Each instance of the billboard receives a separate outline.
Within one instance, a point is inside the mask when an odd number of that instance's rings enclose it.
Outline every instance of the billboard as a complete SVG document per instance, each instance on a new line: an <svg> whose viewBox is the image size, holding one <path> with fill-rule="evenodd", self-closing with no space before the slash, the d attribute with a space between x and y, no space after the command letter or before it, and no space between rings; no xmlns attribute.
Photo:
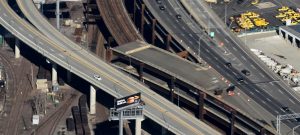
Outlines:
<svg viewBox="0 0 300 135"><path fill-rule="evenodd" d="M117 111L133 107L138 106L141 102L141 93L135 93L137 94L130 95L122 98L116 99L115 103L115 107Z"/></svg>

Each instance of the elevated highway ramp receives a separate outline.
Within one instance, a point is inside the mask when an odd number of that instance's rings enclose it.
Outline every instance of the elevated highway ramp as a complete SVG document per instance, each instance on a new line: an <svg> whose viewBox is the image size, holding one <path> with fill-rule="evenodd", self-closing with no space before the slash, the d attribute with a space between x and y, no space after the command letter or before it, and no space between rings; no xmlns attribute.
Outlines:
<svg viewBox="0 0 300 135"><path fill-rule="evenodd" d="M0 4L1 15L0 22L5 28L31 47L52 61L69 70L73 73L88 81L93 85L101 89L115 97L123 96L138 92L141 92L146 105L145 110L145 115L159 124L176 134L190 134L188 135L196 134L220 134L220 133L188 114L165 99L153 92L145 86L133 79L125 75L119 71L113 68L108 64L102 61L87 51L76 46L61 34L49 36L48 34L52 32L59 33L48 23L42 23L36 20L44 20L37 11L23 11L25 6L33 4L31 1L18 1L20 8L27 17L39 30L44 31L43 33L48 36L48 38L39 32L33 27L15 14L11 8L10 8L5 0L2 0ZM93 74L98 74L103 78L100 82L93 78ZM51 31L45 30L47 29L51 29ZM118 88L118 92L114 90ZM29 2L27 5L24 3ZM26 2L21 4L20 2ZM42 27L46 25L46 28Z"/></svg>

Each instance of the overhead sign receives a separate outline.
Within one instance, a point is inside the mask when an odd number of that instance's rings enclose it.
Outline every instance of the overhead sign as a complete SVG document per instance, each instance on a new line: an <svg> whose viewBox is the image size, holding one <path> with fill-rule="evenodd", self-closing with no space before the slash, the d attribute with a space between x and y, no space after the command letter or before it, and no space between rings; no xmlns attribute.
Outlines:
<svg viewBox="0 0 300 135"><path fill-rule="evenodd" d="M118 99L117 100L116 98L115 107L117 111L133 107L138 106L141 102L141 93L137 93L132 95L131 95Z"/></svg>

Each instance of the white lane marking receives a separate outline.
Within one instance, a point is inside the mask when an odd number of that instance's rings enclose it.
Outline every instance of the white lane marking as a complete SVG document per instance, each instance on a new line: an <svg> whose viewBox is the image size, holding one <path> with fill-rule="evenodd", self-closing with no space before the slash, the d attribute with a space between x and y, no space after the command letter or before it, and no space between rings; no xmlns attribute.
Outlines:
<svg viewBox="0 0 300 135"><path fill-rule="evenodd" d="M282 94L284 93L280 90L278 91Z"/></svg>
<svg viewBox="0 0 300 135"><path fill-rule="evenodd" d="M238 50L234 47L232 48L236 51Z"/></svg>
<svg viewBox="0 0 300 135"><path fill-rule="evenodd" d="M266 103L263 99L262 102L263 104L267 104Z"/></svg>
<svg viewBox="0 0 300 135"><path fill-rule="evenodd" d="M225 37L224 41L225 39L225 42L229 43L229 42Z"/></svg>
<svg viewBox="0 0 300 135"><path fill-rule="evenodd" d="M25 31L24 30L22 27L18 26L18 27L21 31Z"/></svg>
<svg viewBox="0 0 300 135"><path fill-rule="evenodd" d="M247 59L243 56L241 57L245 60Z"/></svg>
<svg viewBox="0 0 300 135"><path fill-rule="evenodd" d="M274 86L273 82L270 82L270 84Z"/></svg>
<svg viewBox="0 0 300 135"><path fill-rule="evenodd" d="M217 60L219 59L217 57L213 57Z"/></svg>
<svg viewBox="0 0 300 135"><path fill-rule="evenodd" d="M5 13L2 14L6 17L7 17L7 14Z"/></svg>
<svg viewBox="0 0 300 135"><path fill-rule="evenodd" d="M54 50L50 48L49 48L53 53L54 51Z"/></svg>
<svg viewBox="0 0 300 135"><path fill-rule="evenodd" d="M261 92L256 89L255 90L255 91L259 93Z"/></svg>
<svg viewBox="0 0 300 135"><path fill-rule="evenodd" d="M61 54L58 54L58 57L59 55L62 59L63 58L65 57Z"/></svg>
<svg viewBox="0 0 300 135"><path fill-rule="evenodd" d="M254 93L252 92L249 93L252 95L254 95Z"/></svg>
<svg viewBox="0 0 300 135"><path fill-rule="evenodd" d="M189 34L190 37L193 37L192 34Z"/></svg>
<svg viewBox="0 0 300 135"><path fill-rule="evenodd" d="M289 101L293 103L294 105L295 103L295 102L289 98Z"/></svg>
<svg viewBox="0 0 300 135"><path fill-rule="evenodd" d="M264 78L266 77L260 72L259 74Z"/></svg>
<svg viewBox="0 0 300 135"><path fill-rule="evenodd" d="M193 44L192 41L189 41L190 44Z"/></svg>
<svg viewBox="0 0 300 135"><path fill-rule="evenodd" d="M181 28L184 30L186 30L186 28L184 27Z"/></svg>
<svg viewBox="0 0 300 135"><path fill-rule="evenodd" d="M32 38L34 37L30 34L27 35Z"/></svg>
<svg viewBox="0 0 300 135"><path fill-rule="evenodd" d="M183 33L180 34L183 36L185 36L185 34Z"/></svg>
<svg viewBox="0 0 300 135"><path fill-rule="evenodd" d="M16 23L12 20L9 21L13 24L14 24Z"/></svg>
<svg viewBox="0 0 300 135"><path fill-rule="evenodd" d="M254 65L252 63L250 66L255 69Z"/></svg>
<svg viewBox="0 0 300 135"><path fill-rule="evenodd" d="M215 30L217 31L215 32L220 33L218 29Z"/></svg>
<svg viewBox="0 0 300 135"><path fill-rule="evenodd" d="M211 52L207 49L204 49L208 52Z"/></svg>
<svg viewBox="0 0 300 135"><path fill-rule="evenodd" d="M272 101L268 98L265 98L270 102Z"/></svg>
<svg viewBox="0 0 300 135"><path fill-rule="evenodd" d="M234 61L238 58L235 57L231 60Z"/></svg>
<svg viewBox="0 0 300 135"><path fill-rule="evenodd" d="M275 110L275 113L279 114L279 112Z"/></svg>

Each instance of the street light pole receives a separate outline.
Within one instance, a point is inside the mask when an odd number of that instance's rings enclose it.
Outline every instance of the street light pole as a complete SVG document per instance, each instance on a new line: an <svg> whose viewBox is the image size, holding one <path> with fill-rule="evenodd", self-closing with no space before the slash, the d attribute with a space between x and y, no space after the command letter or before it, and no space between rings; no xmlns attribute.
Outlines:
<svg viewBox="0 0 300 135"><path fill-rule="evenodd" d="M225 17L224 20L226 26L227 24L226 25L227 20L227 4L225 2Z"/></svg>

